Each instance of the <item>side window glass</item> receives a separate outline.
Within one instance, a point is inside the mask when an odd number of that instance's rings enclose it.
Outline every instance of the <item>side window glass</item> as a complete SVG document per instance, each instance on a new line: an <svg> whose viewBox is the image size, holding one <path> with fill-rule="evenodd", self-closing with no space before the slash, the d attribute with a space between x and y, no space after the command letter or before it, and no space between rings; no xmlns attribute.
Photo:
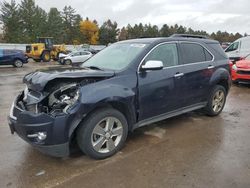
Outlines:
<svg viewBox="0 0 250 188"><path fill-rule="evenodd" d="M204 48L205 55L206 59L206 61L212 61L213 60L213 56Z"/></svg>
<svg viewBox="0 0 250 188"><path fill-rule="evenodd" d="M77 52L72 55L74 56L79 56L80 54L80 52Z"/></svg>
<svg viewBox="0 0 250 188"><path fill-rule="evenodd" d="M229 52L237 50L239 46L239 42L235 42L229 46L226 50L225 52Z"/></svg>
<svg viewBox="0 0 250 188"><path fill-rule="evenodd" d="M201 45L192 43L181 43L182 54L183 58L184 64L188 64L193 63L202 62L206 61L206 57L204 49Z"/></svg>
<svg viewBox="0 0 250 188"><path fill-rule="evenodd" d="M157 47L146 57L145 62L150 61L148 60L153 60L162 61L164 67L169 67L173 66L178 65L178 55L177 48L176 44L163 44Z"/></svg>
<svg viewBox="0 0 250 188"><path fill-rule="evenodd" d="M88 55L87 52L81 52L81 55Z"/></svg>
<svg viewBox="0 0 250 188"><path fill-rule="evenodd" d="M0 57L3 57L3 51L4 50L0 49Z"/></svg>

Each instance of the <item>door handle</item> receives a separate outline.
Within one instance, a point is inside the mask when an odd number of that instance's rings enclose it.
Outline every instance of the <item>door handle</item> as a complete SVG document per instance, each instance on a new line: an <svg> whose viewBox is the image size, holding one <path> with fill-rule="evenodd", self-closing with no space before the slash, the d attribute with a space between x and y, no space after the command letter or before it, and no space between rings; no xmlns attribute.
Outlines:
<svg viewBox="0 0 250 188"><path fill-rule="evenodd" d="M206 68L209 69L211 69L216 68L214 66L210 65Z"/></svg>
<svg viewBox="0 0 250 188"><path fill-rule="evenodd" d="M175 77L179 77L184 76L184 73L177 73L173 76Z"/></svg>

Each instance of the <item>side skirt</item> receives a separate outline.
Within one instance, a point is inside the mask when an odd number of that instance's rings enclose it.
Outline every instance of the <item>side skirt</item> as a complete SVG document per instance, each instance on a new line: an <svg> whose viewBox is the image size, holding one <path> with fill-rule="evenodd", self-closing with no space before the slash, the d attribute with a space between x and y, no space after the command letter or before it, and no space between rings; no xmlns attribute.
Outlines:
<svg viewBox="0 0 250 188"><path fill-rule="evenodd" d="M169 118L183 114L189 112L203 108L207 105L207 102L204 102L200 103L186 107L181 108L177 110L176 110L166 113L149 118L144 120L140 121L133 126L133 130L140 127L157 122Z"/></svg>

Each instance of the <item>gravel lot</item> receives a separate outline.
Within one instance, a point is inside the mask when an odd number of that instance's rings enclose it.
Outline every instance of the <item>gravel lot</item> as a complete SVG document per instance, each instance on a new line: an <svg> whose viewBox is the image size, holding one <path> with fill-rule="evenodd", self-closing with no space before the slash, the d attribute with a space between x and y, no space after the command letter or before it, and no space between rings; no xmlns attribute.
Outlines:
<svg viewBox="0 0 250 188"><path fill-rule="evenodd" d="M87 188L96 187L108 188L115 187L165 187L219 187L235 187L246 188L250 186L250 85L241 85L232 87L223 113L219 116L214 118L208 117L199 112L189 113L138 129L132 134L130 134L124 149L112 158L100 161L93 160L83 155L79 152L68 158L60 159L47 156L42 154L23 141L16 135L11 135L7 121L7 116L9 112L10 106L14 98L23 88L22 77L31 71L40 68L45 68L51 66L60 66L53 63L49 64L39 63L30 63L19 69L6 66L0 68L0 106L1 110L0 117L0 187L89 187Z"/></svg>

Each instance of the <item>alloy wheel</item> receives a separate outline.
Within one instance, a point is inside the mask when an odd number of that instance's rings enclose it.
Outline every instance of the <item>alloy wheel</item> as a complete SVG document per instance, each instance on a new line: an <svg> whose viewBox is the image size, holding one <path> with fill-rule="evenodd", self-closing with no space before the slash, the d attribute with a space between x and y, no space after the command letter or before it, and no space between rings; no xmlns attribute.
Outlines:
<svg viewBox="0 0 250 188"><path fill-rule="evenodd" d="M222 90L218 90L215 94L213 98L212 105L213 111L217 113L217 112L221 111L222 107L223 108L225 101L225 95L223 91Z"/></svg>
<svg viewBox="0 0 250 188"><path fill-rule="evenodd" d="M112 151L117 147L120 142L122 138L123 132L123 128L122 124L117 118L113 117L108 117L106 118L105 118L98 123L93 130L91 138L92 148L93 146L94 150L100 153L107 153Z"/></svg>
<svg viewBox="0 0 250 188"><path fill-rule="evenodd" d="M21 60L16 60L14 64L15 64L16 67L22 67L23 64Z"/></svg>

